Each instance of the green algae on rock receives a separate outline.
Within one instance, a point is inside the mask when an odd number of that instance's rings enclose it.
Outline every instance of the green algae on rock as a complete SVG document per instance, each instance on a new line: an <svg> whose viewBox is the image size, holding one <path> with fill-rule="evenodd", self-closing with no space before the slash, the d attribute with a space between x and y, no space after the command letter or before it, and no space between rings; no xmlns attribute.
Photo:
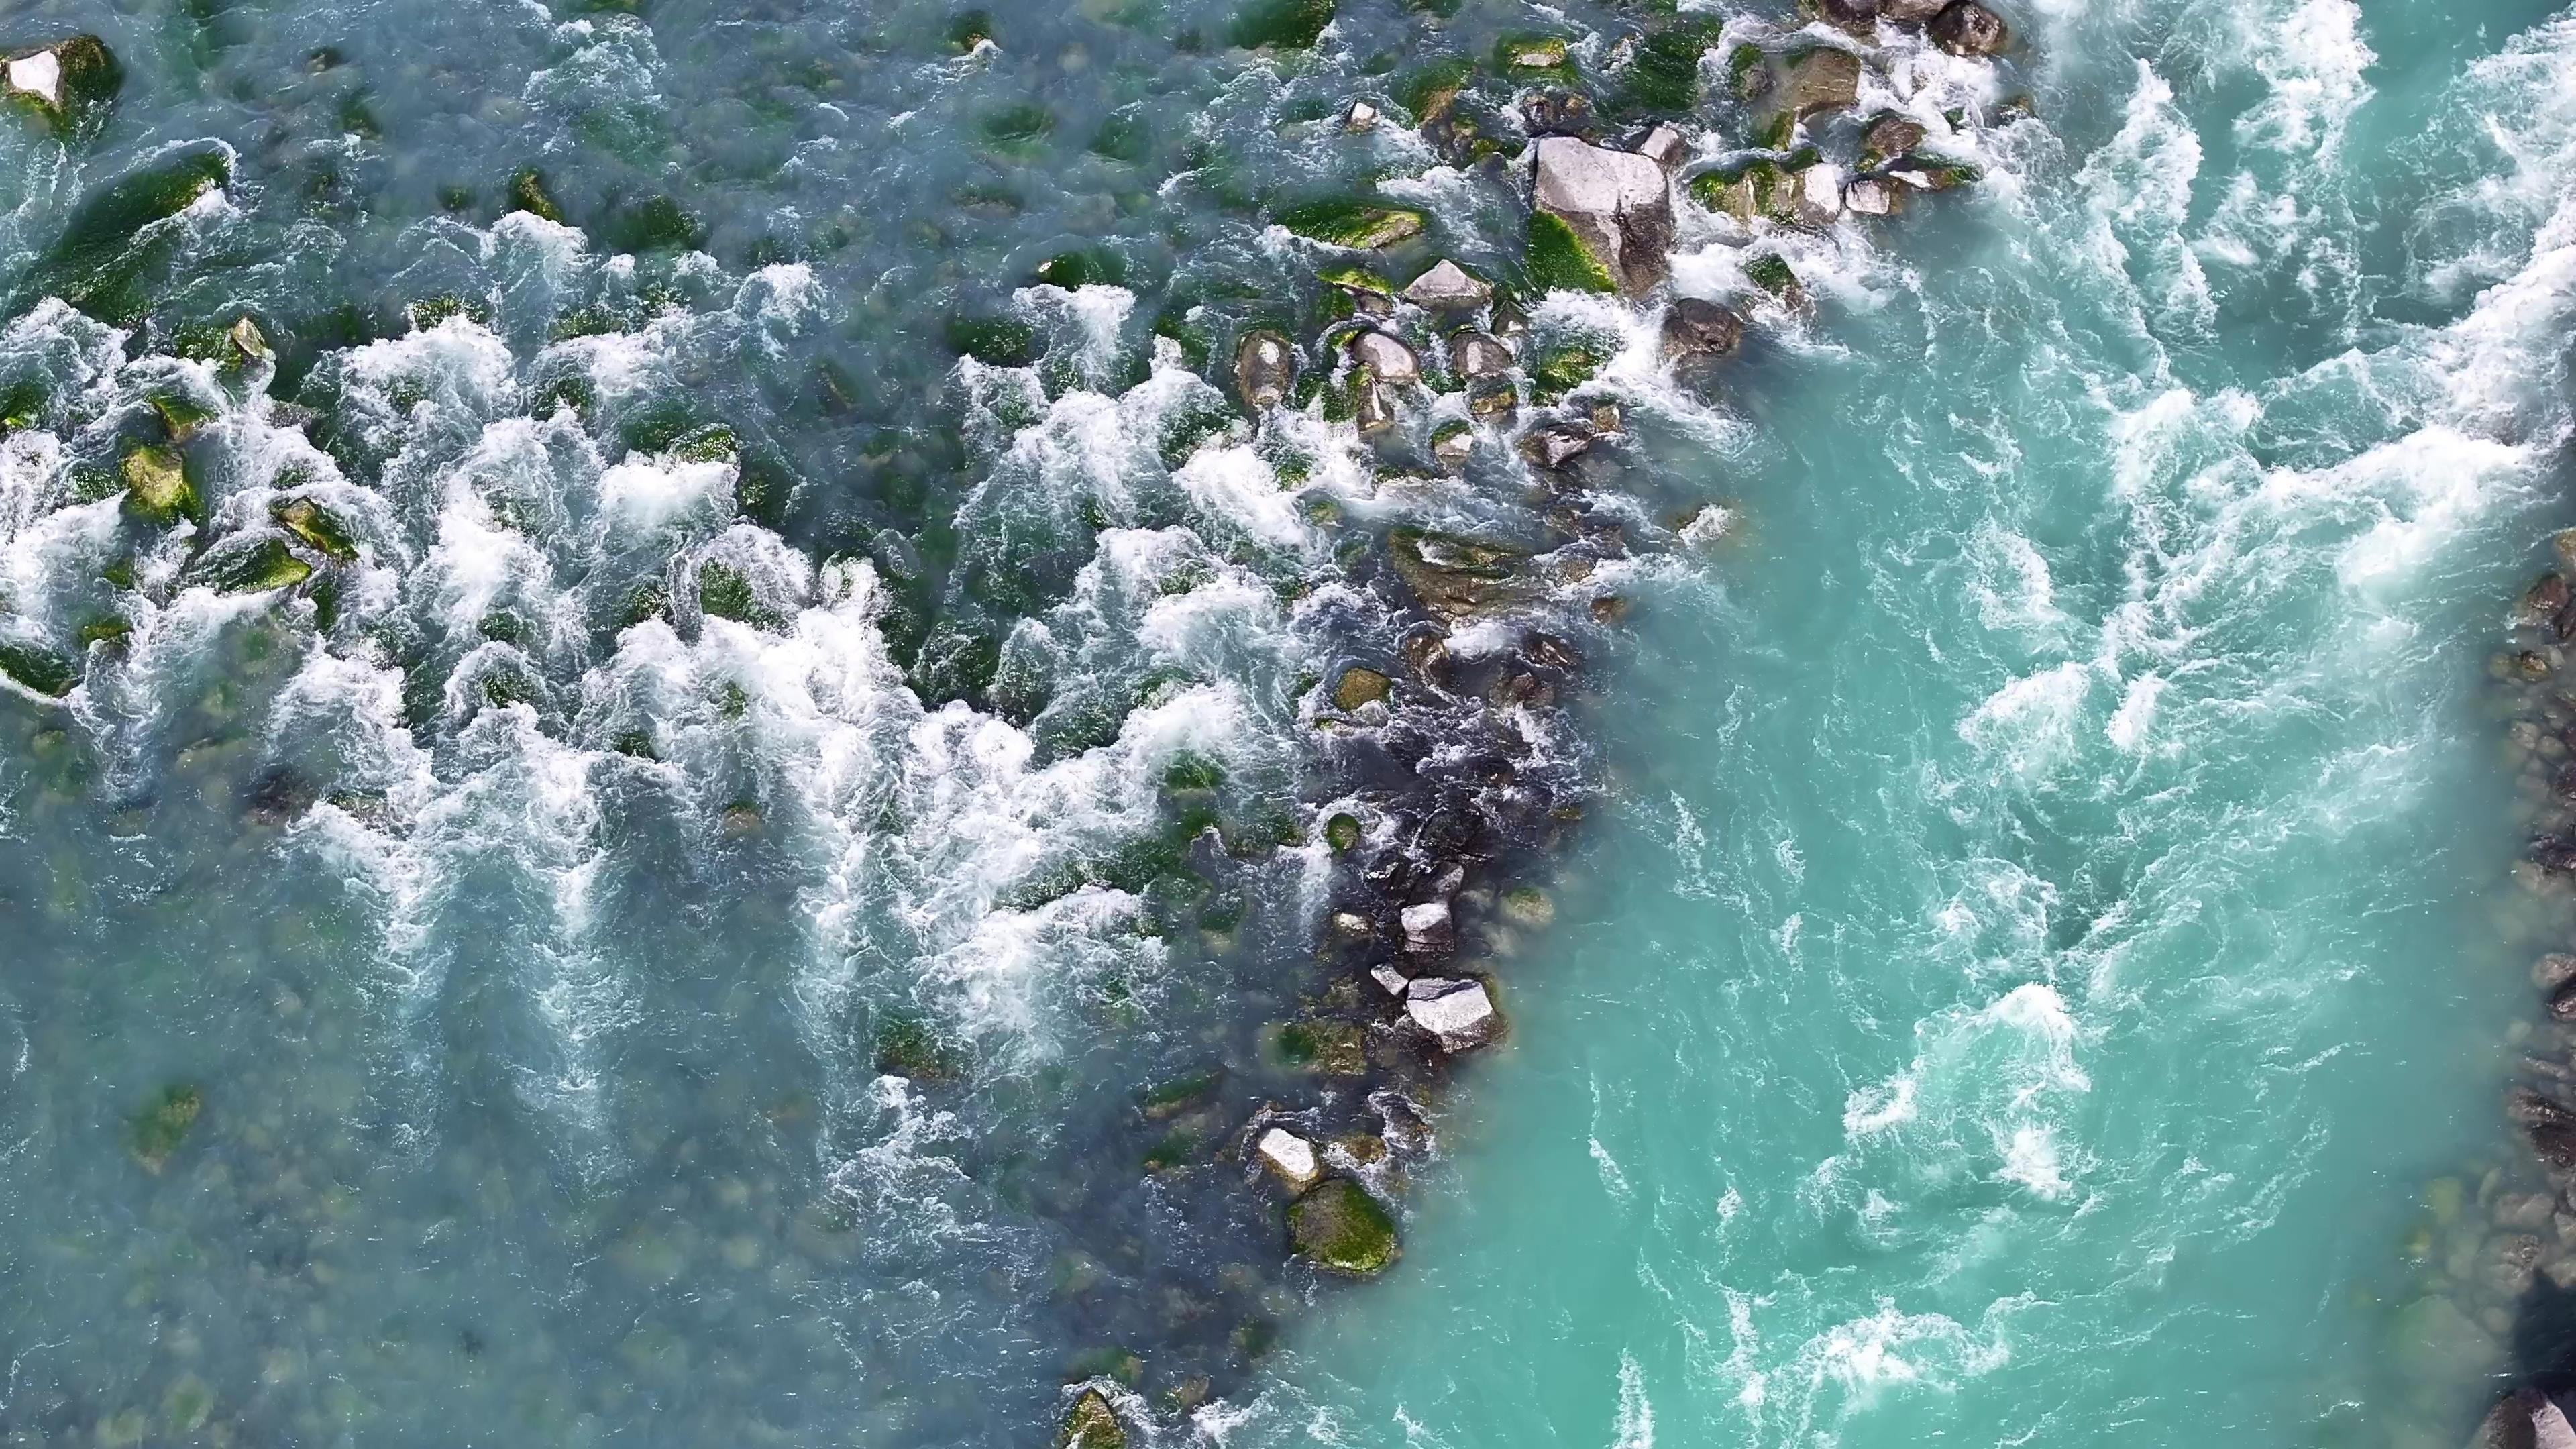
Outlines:
<svg viewBox="0 0 2576 1449"><path fill-rule="evenodd" d="M1286 1209L1293 1251L1321 1268L1346 1276L1365 1277L1381 1273L1402 1255L1397 1226L1389 1211L1355 1179L1332 1177L1293 1203Z"/></svg>
<svg viewBox="0 0 2576 1449"><path fill-rule="evenodd" d="M1336 708L1348 713L1388 699L1391 689L1391 680L1382 672L1364 667L1352 667L1343 672L1331 697Z"/></svg>
<svg viewBox="0 0 2576 1449"><path fill-rule="evenodd" d="M246 548L234 548L212 555L201 565L209 582L220 592L231 594L262 592L293 587L313 576L313 566L295 555L282 539L269 536Z"/></svg>
<svg viewBox="0 0 2576 1449"><path fill-rule="evenodd" d="M97 36L84 34L52 46L16 55L0 67L0 87L9 102L29 111L56 134L67 138L92 136L102 128L123 81L123 71L109 49Z"/></svg>
<svg viewBox="0 0 2576 1449"><path fill-rule="evenodd" d="M1590 249L1561 218L1545 211L1532 211L1527 226L1527 245L1525 265L1532 287L1541 292L1560 290L1604 294L1616 294L1619 285L1605 262Z"/></svg>
<svg viewBox="0 0 2576 1449"><path fill-rule="evenodd" d="M357 558L357 548L345 525L332 513L309 498L297 498L275 506L271 514L278 523L302 542L335 561L347 562Z"/></svg>
<svg viewBox="0 0 2576 1449"><path fill-rule="evenodd" d="M1228 31L1228 42L1243 49L1310 49L1335 17L1335 0L1255 0L1239 14Z"/></svg>
<svg viewBox="0 0 2576 1449"><path fill-rule="evenodd" d="M233 153L221 144L192 144L125 173L78 207L53 245L31 267L20 296L49 292L106 321L122 324L140 317L149 306L144 281L167 262L173 246L165 224L206 195L230 185Z"/></svg>
<svg viewBox="0 0 2576 1449"><path fill-rule="evenodd" d="M1076 1402L1068 1414L1056 1441L1057 1449L1127 1449L1128 1440L1124 1427L1105 1396L1097 1390L1087 1390Z"/></svg>
<svg viewBox="0 0 2576 1449"><path fill-rule="evenodd" d="M127 496L127 512L164 527L196 514L200 506L199 496L187 473L184 458L174 449L156 445L141 445L127 451L119 468Z"/></svg>
<svg viewBox="0 0 2576 1449"><path fill-rule="evenodd" d="M75 664L54 651L35 643L0 640L0 674L37 693L57 698L66 695L78 683L79 675Z"/></svg>
<svg viewBox="0 0 2576 1449"><path fill-rule="evenodd" d="M1323 244L1355 250L1384 249L1417 236L1425 229L1426 217L1420 210L1360 199L1344 198L1313 201L1280 211L1276 220L1291 233Z"/></svg>

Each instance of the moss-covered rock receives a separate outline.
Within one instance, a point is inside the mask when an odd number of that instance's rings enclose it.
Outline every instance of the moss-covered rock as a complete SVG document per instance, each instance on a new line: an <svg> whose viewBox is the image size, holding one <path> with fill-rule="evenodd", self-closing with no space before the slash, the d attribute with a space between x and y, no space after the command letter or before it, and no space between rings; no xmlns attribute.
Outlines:
<svg viewBox="0 0 2576 1449"><path fill-rule="evenodd" d="M1295 1252L1327 1271L1358 1277L1374 1276L1398 1260L1401 1250L1395 1218L1362 1186L1349 1178L1332 1178L1291 1204L1287 1211L1290 1238Z"/></svg>
<svg viewBox="0 0 2576 1449"><path fill-rule="evenodd" d="M1332 698L1336 708L1346 712L1356 711L1370 704L1386 700L1391 692L1391 682L1388 676L1376 670L1363 667L1354 667L1344 671L1335 687Z"/></svg>
<svg viewBox="0 0 2576 1449"><path fill-rule="evenodd" d="M95 35L80 35L53 46L11 57L0 72L0 86L9 102L30 113L55 134L68 138L95 135L103 126L123 81L122 69L107 46Z"/></svg>
<svg viewBox="0 0 2576 1449"><path fill-rule="evenodd" d="M1743 265L1744 274L1753 284L1795 306L1803 303L1805 296L1802 286L1788 261L1775 253L1766 253L1747 260Z"/></svg>
<svg viewBox="0 0 2576 1449"><path fill-rule="evenodd" d="M1124 1428L1105 1396L1095 1389L1084 1393L1069 1412L1057 1438L1057 1449L1127 1449L1128 1439Z"/></svg>
<svg viewBox="0 0 2576 1449"><path fill-rule="evenodd" d="M136 1160L149 1172L160 1173L183 1144L202 1111L202 1095L194 1085L179 1084L166 1088L136 1116L131 1125L129 1147Z"/></svg>
<svg viewBox="0 0 2576 1449"><path fill-rule="evenodd" d="M1700 97L1699 73L1702 57L1716 44L1723 20L1715 16L1682 16L1643 37L1634 49L1630 67L1612 101L1612 109L1622 116L1679 114L1693 109ZM1761 59L1758 48L1752 48L1756 64Z"/></svg>
<svg viewBox="0 0 2576 1449"><path fill-rule="evenodd" d="M873 1065L878 1074L900 1076L917 1082L932 1083L956 1080L963 1072L962 1054L939 1034L926 1018L910 1012L888 1012L877 1019L873 1044Z"/></svg>
<svg viewBox="0 0 2576 1449"><path fill-rule="evenodd" d="M1238 14L1228 32L1229 43L1245 49L1310 49L1335 16L1335 0L1255 0Z"/></svg>
<svg viewBox="0 0 2576 1449"><path fill-rule="evenodd" d="M126 510L134 516L166 527L199 512L200 498L187 473L183 457L173 448L146 444L129 449L119 465L127 497Z"/></svg>
<svg viewBox="0 0 2576 1449"><path fill-rule="evenodd" d="M1609 345L1588 338L1561 342L1540 350L1533 360L1530 370L1535 397L1542 403L1551 403L1595 377L1613 354Z"/></svg>
<svg viewBox="0 0 2576 1449"><path fill-rule="evenodd" d="M563 210L550 193L541 172L533 168L522 168L511 177L507 194L513 209L526 212L549 222L561 223L566 219Z"/></svg>
<svg viewBox="0 0 2576 1449"><path fill-rule="evenodd" d="M1616 293L1618 284L1605 262L1595 254L1563 220L1545 211L1533 211L1528 223L1525 265L1532 287L1541 292L1559 290L1599 293Z"/></svg>
<svg viewBox="0 0 2576 1449"><path fill-rule="evenodd" d="M271 536L247 547L228 550L206 565L208 581L221 593L259 592L296 586L312 576L313 566L296 556L282 540Z"/></svg>
<svg viewBox="0 0 2576 1449"><path fill-rule="evenodd" d="M1360 821L1353 815L1346 812L1334 814L1325 825L1326 842L1335 853L1346 853L1358 847L1363 837L1363 829Z"/></svg>
<svg viewBox="0 0 2576 1449"><path fill-rule="evenodd" d="M357 553L355 542L344 524L331 512L309 498L298 498L274 507L272 517L283 527L303 543L335 561L346 562L355 560Z"/></svg>
<svg viewBox="0 0 2576 1449"><path fill-rule="evenodd" d="M32 642L0 640L0 674L35 692L58 698L68 693L78 681L78 672L74 663L50 649Z"/></svg>
<svg viewBox="0 0 2576 1449"><path fill-rule="evenodd" d="M1294 234L1323 244L1359 250L1385 249L1418 235L1425 229L1427 217L1418 210L1355 198L1324 199L1289 208L1279 214L1276 221Z"/></svg>
<svg viewBox="0 0 2576 1449"><path fill-rule="evenodd" d="M157 225L181 214L208 192L225 188L231 179L231 151L211 142L185 147L126 173L82 204L73 214L57 241L28 271L24 292L55 295L104 320L125 324L143 316L151 300L146 284L169 260L177 243L169 228Z"/></svg>

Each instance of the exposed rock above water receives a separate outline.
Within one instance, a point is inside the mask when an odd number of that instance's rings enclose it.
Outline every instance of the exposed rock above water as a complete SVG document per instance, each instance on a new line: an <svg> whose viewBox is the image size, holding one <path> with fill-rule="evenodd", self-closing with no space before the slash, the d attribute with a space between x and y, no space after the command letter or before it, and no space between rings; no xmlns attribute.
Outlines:
<svg viewBox="0 0 2576 1449"><path fill-rule="evenodd" d="M2000 18L1975 0L1953 0L1930 24L1927 32L1936 44L1956 55L1989 56L2002 52L2009 45L2009 31Z"/></svg>
<svg viewBox="0 0 2576 1449"><path fill-rule="evenodd" d="M1561 222L1591 260L1627 294L1642 294L1664 278L1675 231L1666 173L1653 159L1632 153L1607 150L1570 137L1543 137L1535 146L1533 203L1539 212Z"/></svg>
<svg viewBox="0 0 2576 1449"><path fill-rule="evenodd" d="M1394 1263L1401 1254L1394 1217L1359 1183L1348 1178L1332 1178L1292 1203L1287 1213L1293 1250L1320 1268L1350 1276L1373 1276Z"/></svg>

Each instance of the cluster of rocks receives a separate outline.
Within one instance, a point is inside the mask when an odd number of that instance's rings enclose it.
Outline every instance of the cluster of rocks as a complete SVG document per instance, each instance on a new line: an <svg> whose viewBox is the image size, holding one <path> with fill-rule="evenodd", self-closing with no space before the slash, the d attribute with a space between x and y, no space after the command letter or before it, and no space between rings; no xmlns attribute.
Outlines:
<svg viewBox="0 0 2576 1449"><path fill-rule="evenodd" d="M2503 757L2515 780L2515 814L2525 828L2529 848L2512 869L2520 896L2508 925L2547 946L2529 970L2537 1018L2513 1023L2507 1038L2520 1052L2516 1081L2505 1097L2504 1113L2526 1153L2486 1173L2471 1202L2456 1179L2437 1184L2429 1196L2434 1221L2407 1243L2408 1256L2437 1263L2446 1289L2407 1309L2414 1318L2446 1321L2472 1376L2508 1369L2532 1376L2494 1404L2475 1442L2490 1449L2553 1445L2576 1449L2576 1430L2554 1397L2576 1384L2576 1353L2565 1351L2568 1295L2576 1293L2576 677L2569 674L2576 637L2576 530L2553 540L2559 563L2528 587L2515 608L2506 646L2489 661L2495 713L2504 726Z"/></svg>
<svg viewBox="0 0 2576 1449"><path fill-rule="evenodd" d="M1388 1202L1430 1141L1427 1120L1448 1067L1506 1034L1497 964L1555 911L1539 881L1581 817L1591 784L1580 766L1545 756L1541 739L1574 737L1588 654L1626 613L1606 566L1671 540L1638 530L1634 491L1622 487L1628 431L1616 400L1594 382L1608 352L1541 335L1525 308L1535 292L1588 290L1657 312L1661 359L1695 382L1739 348L1748 325L1746 300L1673 295L1670 260L1689 204L1736 217L1738 245L1755 245L1777 228L1831 226L1847 213L1888 215L1903 192L1943 190L1974 173L1923 154L1928 126L1909 117L1857 115L1860 80L1873 56L1797 33L1744 64L1743 92L1766 101L1767 145L1696 171L1694 141L1673 123L1644 123L1619 139L1600 133L1587 98L1542 89L1521 100L1531 140L1519 158L1530 222L1520 274L1489 278L1454 257L1419 254L1427 220L1402 208L1361 201L1303 208L1280 223L1318 244L1324 321L1302 340L1269 325L1242 332L1228 362L1234 392L1265 438L1294 410L1349 425L1384 486L1450 477L1483 494L1535 502L1536 532L1457 534L1399 524L1336 552L1396 622L1392 641L1374 624L1308 698L1325 741L1322 797L1352 802L1321 831L1337 857L1324 928L1325 982L1277 1039L1320 1080L1301 1100L1265 1100L1228 1130L1226 1156L1269 1187L1289 1252L1320 1273L1367 1277L1400 1260L1400 1230ZM1934 7L1858 2L1831 7L1839 26L1928 26L1935 41L1960 54L1993 54L2006 44L2002 24L1971 0ZM1063 1441L1107 1444L1115 1416L1095 1388L1075 1399ZM1753 284L1795 301L1796 279L1748 262ZM1382 124L1385 112L1363 99L1343 114L1354 131ZM1807 128L1850 155L1848 167L1826 161ZM1408 276L1378 269L1401 248L1416 257ZM1424 125L1451 135L1445 103Z"/></svg>

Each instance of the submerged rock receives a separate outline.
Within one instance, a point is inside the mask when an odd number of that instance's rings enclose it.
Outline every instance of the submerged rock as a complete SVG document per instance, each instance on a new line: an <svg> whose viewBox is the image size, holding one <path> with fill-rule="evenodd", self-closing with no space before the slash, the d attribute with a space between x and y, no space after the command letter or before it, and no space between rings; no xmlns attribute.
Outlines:
<svg viewBox="0 0 2576 1449"><path fill-rule="evenodd" d="M1459 1053L1484 1044L1499 1034L1503 1021L1483 983L1473 978L1422 977L1409 982L1405 999L1405 1016L1447 1053Z"/></svg>
<svg viewBox="0 0 2576 1449"><path fill-rule="evenodd" d="M1538 213L1560 222L1583 253L1620 290L1635 296L1664 279L1675 226L1664 168L1647 156L1604 149L1570 137L1550 136L1537 142L1533 173L1533 203Z"/></svg>
<svg viewBox="0 0 2576 1449"><path fill-rule="evenodd" d="M1256 1146L1256 1154L1262 1163L1293 1192L1302 1192L1314 1185L1321 1175L1321 1165L1312 1144L1294 1133L1275 1127L1264 1132Z"/></svg>
<svg viewBox="0 0 2576 1449"><path fill-rule="evenodd" d="M1676 299L1666 313L1661 330L1662 353L1669 358L1722 355L1734 352L1740 344L1743 326L1742 318L1730 308L1705 299L1686 297Z"/></svg>
<svg viewBox="0 0 2576 1449"><path fill-rule="evenodd" d="M1936 45L1954 54L1969 56L1990 56L2002 52L2009 45L2009 32L2003 21L1990 10L1972 0L1954 0L1931 21L1927 32Z"/></svg>
<svg viewBox="0 0 2576 1449"><path fill-rule="evenodd" d="M1453 618L1473 615L1518 599L1527 592L1514 567L1522 555L1509 547L1400 527L1389 534L1389 560L1397 575L1433 613Z"/></svg>
<svg viewBox="0 0 2576 1449"><path fill-rule="evenodd" d="M1246 405L1257 410L1276 406L1287 398L1296 381L1296 354L1290 343L1277 332L1264 330L1248 333L1239 345L1236 362L1237 391Z"/></svg>
<svg viewBox="0 0 2576 1449"><path fill-rule="evenodd" d="M305 544L332 559L343 562L354 560L357 555L356 546L345 525L334 515L309 498L298 498L277 507L272 514L277 522Z"/></svg>
<svg viewBox="0 0 2576 1449"><path fill-rule="evenodd" d="M1371 1276L1383 1271L1401 1256L1396 1224L1390 1213L1358 1181L1333 1177L1289 1206L1288 1221L1293 1249L1323 1269L1350 1276Z"/></svg>
<svg viewBox="0 0 2576 1449"><path fill-rule="evenodd" d="M130 1147L137 1162L154 1175L160 1173L188 1136L202 1109L202 1097L196 1086L181 1084L166 1088L133 1122Z"/></svg>
<svg viewBox="0 0 2576 1449"><path fill-rule="evenodd" d="M1492 287L1451 261L1444 258L1415 279L1404 291L1404 298L1418 306L1434 310L1448 309L1469 310L1480 306L1491 297Z"/></svg>

